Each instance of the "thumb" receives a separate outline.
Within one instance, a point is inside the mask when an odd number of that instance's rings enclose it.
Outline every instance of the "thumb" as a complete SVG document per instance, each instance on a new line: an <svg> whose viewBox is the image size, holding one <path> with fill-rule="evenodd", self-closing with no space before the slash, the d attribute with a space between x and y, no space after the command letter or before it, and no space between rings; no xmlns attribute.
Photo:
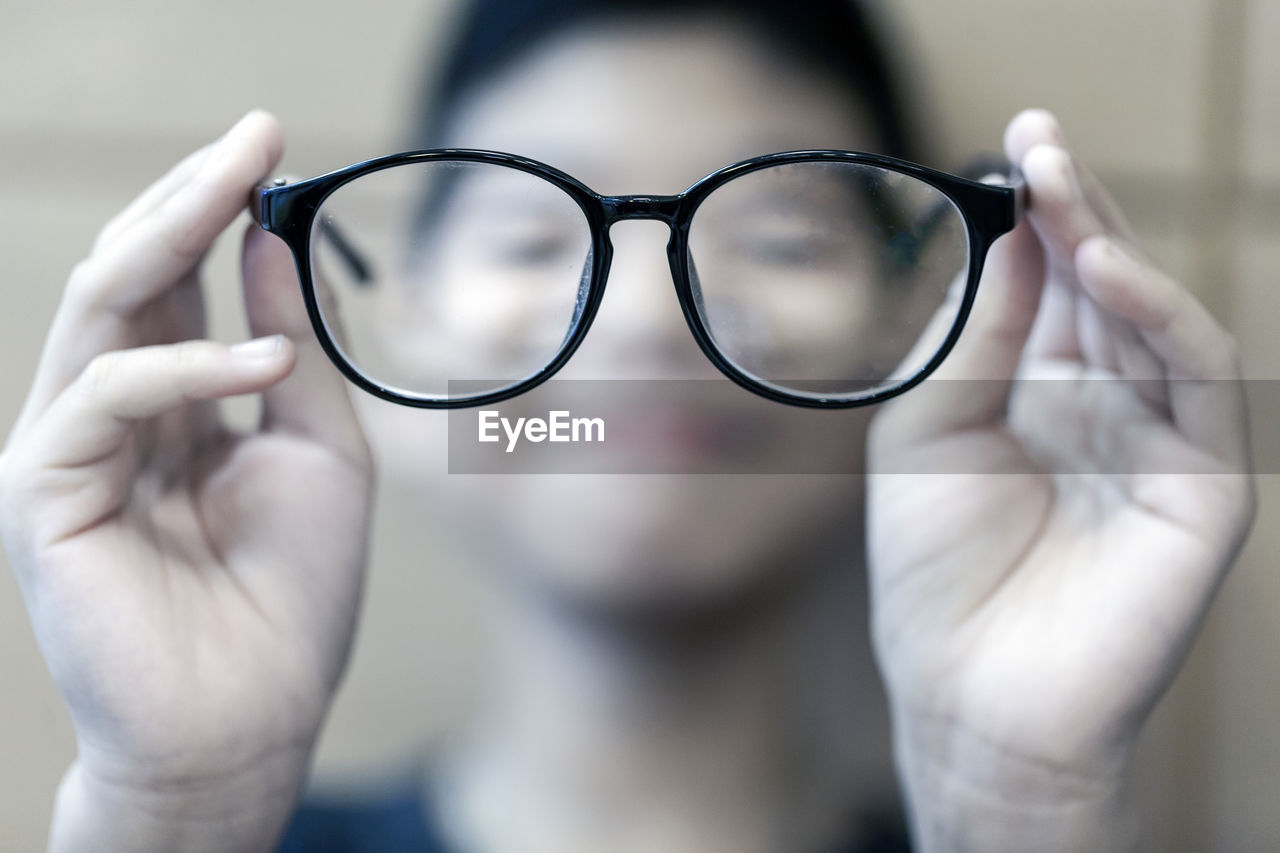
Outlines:
<svg viewBox="0 0 1280 853"><path fill-rule="evenodd" d="M242 261L244 296L249 326L255 336L281 332L293 342L297 355L295 367L289 375L263 393L262 430L288 433L318 441L363 469L370 467L369 449L353 409L346 381L322 348L308 316L292 255L282 240L251 224L245 234Z"/></svg>

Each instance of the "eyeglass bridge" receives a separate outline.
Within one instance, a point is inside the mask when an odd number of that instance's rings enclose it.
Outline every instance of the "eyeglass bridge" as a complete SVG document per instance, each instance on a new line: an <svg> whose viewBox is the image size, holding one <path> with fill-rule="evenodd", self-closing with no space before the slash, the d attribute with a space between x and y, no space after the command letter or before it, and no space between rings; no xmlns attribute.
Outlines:
<svg viewBox="0 0 1280 853"><path fill-rule="evenodd" d="M613 222L632 219L648 219L665 221L668 225L674 224L682 200L681 196L624 195L601 197L601 203L608 222Z"/></svg>

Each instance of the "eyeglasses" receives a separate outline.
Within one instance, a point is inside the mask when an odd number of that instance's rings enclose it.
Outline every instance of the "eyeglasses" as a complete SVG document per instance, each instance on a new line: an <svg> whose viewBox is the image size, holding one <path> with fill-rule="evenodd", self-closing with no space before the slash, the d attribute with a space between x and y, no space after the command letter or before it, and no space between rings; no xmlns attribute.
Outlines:
<svg viewBox="0 0 1280 853"><path fill-rule="evenodd" d="M655 219L669 225L668 260L680 308L700 349L725 376L754 393L779 402L812 407L851 407L883 401L916 385L936 369L957 341L973 302L987 250L1021 218L1026 185L1015 171L1005 186L981 183L887 156L836 150L791 151L757 157L717 170L675 196L602 196L567 174L532 159L490 151L451 149L408 152L374 159L308 180L258 186L252 207L261 226L284 239L294 256L310 321L326 354L350 381L380 398L414 407L449 408L492 404L530 390L558 372L581 344L603 300L613 250L608 229L622 219Z"/></svg>

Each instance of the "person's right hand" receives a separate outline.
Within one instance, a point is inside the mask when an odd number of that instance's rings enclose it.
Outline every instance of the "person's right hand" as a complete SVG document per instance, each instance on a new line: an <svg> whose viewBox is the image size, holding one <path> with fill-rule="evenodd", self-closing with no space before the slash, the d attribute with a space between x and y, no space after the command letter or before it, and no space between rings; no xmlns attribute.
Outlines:
<svg viewBox="0 0 1280 853"><path fill-rule="evenodd" d="M0 532L27 605L35 634L73 721L79 753L60 790L50 847L73 849L254 849L272 844L305 777L312 745L345 664L358 608L366 550L373 465L340 374L329 365L308 324L290 253L281 241L251 224L243 251L244 298L251 332L265 338L239 348L205 340L199 265L214 239L243 211L252 187L276 167L283 146L280 128L270 115L253 111L220 140L186 158L103 229L89 257L74 269L53 322L31 390L0 458ZM216 398L262 391L262 416L256 430L238 435L219 421Z"/></svg>

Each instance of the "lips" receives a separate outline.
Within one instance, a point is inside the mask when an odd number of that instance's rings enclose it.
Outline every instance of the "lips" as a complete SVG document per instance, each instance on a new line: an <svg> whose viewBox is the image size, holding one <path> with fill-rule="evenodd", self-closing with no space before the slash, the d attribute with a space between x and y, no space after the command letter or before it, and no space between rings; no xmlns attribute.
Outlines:
<svg viewBox="0 0 1280 853"><path fill-rule="evenodd" d="M773 444L776 434L767 421L738 410L695 405L675 406L664 404L661 408L628 406L603 413L606 426L606 440L600 450L602 456L625 464L628 471L732 471L764 456Z"/></svg>

